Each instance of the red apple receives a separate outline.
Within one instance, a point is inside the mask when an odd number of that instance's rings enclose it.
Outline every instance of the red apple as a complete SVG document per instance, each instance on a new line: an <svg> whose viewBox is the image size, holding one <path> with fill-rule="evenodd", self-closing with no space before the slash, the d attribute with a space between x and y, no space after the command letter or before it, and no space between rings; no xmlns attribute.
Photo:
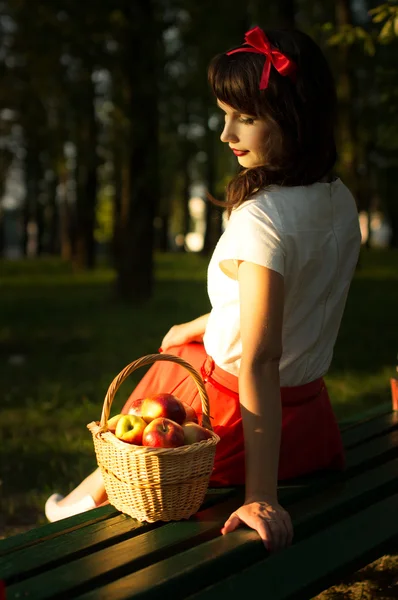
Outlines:
<svg viewBox="0 0 398 600"><path fill-rule="evenodd" d="M107 425L109 430L113 433L115 433L116 427L118 422L123 415L124 414L117 414L110 419L108 420Z"/></svg>
<svg viewBox="0 0 398 600"><path fill-rule="evenodd" d="M115 433L116 437L120 439L125 442L136 445L142 445L142 439L143 433L146 427L146 422L140 417L136 415L130 415L128 414L121 417L117 424Z"/></svg>
<svg viewBox="0 0 398 600"><path fill-rule="evenodd" d="M143 433L142 440L142 445L145 446L156 447L173 448L181 446L185 444L184 430L181 425L170 419L164 418L156 418L147 425Z"/></svg>
<svg viewBox="0 0 398 600"><path fill-rule="evenodd" d="M209 439L212 436L209 430L193 422L187 422L182 425L182 427L184 434L184 441L185 445L189 445L198 442Z"/></svg>
<svg viewBox="0 0 398 600"><path fill-rule="evenodd" d="M198 423L198 416L194 408L183 401L180 402L182 402L186 412L186 417L184 422L193 422Z"/></svg>
<svg viewBox="0 0 398 600"><path fill-rule="evenodd" d="M157 418L164 418L172 420L181 425L185 421L186 413L183 403L174 395L167 393L159 393L144 399L142 404L141 413L142 418L148 423Z"/></svg>
<svg viewBox="0 0 398 600"><path fill-rule="evenodd" d="M144 400L143 398L139 399L136 399L131 402L128 414L132 414L138 416L142 416L142 404Z"/></svg>

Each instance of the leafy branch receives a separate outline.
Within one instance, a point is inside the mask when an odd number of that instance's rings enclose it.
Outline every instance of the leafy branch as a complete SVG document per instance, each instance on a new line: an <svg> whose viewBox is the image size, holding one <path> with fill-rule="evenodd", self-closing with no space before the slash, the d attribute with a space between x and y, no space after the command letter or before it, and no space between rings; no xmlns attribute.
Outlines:
<svg viewBox="0 0 398 600"><path fill-rule="evenodd" d="M390 0L390 1L372 9L368 12L373 24L382 24L381 30L366 31L363 27L347 24L337 28L330 22L324 24L322 29L330 35L327 42L330 46L349 46L357 43L361 43L366 54L373 56L376 50L376 44L380 44L385 45L391 43L398 38L398 7L397 0Z"/></svg>

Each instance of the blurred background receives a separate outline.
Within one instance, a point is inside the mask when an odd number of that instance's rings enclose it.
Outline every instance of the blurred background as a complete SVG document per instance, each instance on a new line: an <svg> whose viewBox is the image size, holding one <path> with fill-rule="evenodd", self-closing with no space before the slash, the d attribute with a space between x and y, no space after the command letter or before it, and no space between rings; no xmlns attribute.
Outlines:
<svg viewBox="0 0 398 600"><path fill-rule="evenodd" d="M213 55L243 42L244 32L254 26L303 29L319 43L329 60L336 79L339 101L337 174L348 184L357 199L363 246L327 383L339 421L349 421L390 407L390 378L394 376L398 349L398 84L398 7L396 1L364 0L279 0L275 2L224 0L0 0L0 453L0 537L22 531L44 521L43 502L54 490L65 494L96 465L87 423L100 418L104 395L113 378L130 362L145 354L156 352L165 333L172 326L209 311L206 289L206 264L225 223L222 211L207 201L207 191L221 199L227 182L236 171L236 160L219 140L222 120L207 85L207 64ZM133 374L115 399L112 415L120 410L142 372Z"/></svg>
<svg viewBox="0 0 398 600"><path fill-rule="evenodd" d="M364 243L369 247L398 247L398 210L395 172L398 166L397 2L381 4L376 0L286 0L277 2L216 0L198 3L188 0L110 0L77 2L73 0L1 0L0 5L0 64L2 83L0 95L0 255L7 258L59 256L82 269L91 269L104 256L118 270L118 295L131 299L150 296L153 249L210 253L222 230L222 213L205 200L207 191L222 199L225 184L236 169L236 160L219 142L221 118L207 87L206 69L211 56L243 42L244 32L256 23L266 27L296 27L309 33L324 48L335 74L340 103L338 135L340 153L337 170L357 198Z"/></svg>

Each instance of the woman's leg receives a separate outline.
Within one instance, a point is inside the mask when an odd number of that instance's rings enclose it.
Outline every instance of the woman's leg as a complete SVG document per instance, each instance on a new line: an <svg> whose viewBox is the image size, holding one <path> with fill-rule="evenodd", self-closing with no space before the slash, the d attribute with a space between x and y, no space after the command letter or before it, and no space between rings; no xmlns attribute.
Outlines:
<svg viewBox="0 0 398 600"><path fill-rule="evenodd" d="M78 502L87 495L90 495L97 506L107 500L107 495L105 491L102 475L100 469L98 468L87 477L65 497L59 502L59 506L66 506Z"/></svg>
<svg viewBox="0 0 398 600"><path fill-rule="evenodd" d="M45 513L48 520L52 522L81 513L107 503L107 495L105 491L102 475L100 469L98 468L87 477L73 490L64 498L58 494L54 494L48 498L45 507Z"/></svg>

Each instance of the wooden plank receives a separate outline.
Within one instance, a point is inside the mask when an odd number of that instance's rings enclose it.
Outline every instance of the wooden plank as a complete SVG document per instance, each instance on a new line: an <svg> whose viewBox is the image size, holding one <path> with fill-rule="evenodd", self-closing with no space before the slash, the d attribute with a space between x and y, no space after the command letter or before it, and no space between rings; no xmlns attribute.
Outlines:
<svg viewBox="0 0 398 600"><path fill-rule="evenodd" d="M398 522L396 518L398 507L398 494L374 504L351 517L283 551L253 565L216 584L190 596L185 596L186 600L233 600L243 597L255 597L261 587L263 596L275 600L306 600L316 595L340 579L371 562L383 553L390 543L398 539ZM156 597L148 594L134 596L124 587L125 594L121 590L114 595L107 597L117 600L131 598L140 599ZM102 592L86 595L80 600L105 600ZM375 524L369 536L369 522Z"/></svg>
<svg viewBox="0 0 398 600"><path fill-rule="evenodd" d="M85 514L37 529L34 533L28 532L32 537L27 539L25 546L11 542L11 551L26 550L25 556L15 555L9 561L8 566L13 563L19 567L12 567L7 576L13 581L35 574L39 574L51 566L55 567L71 560L78 556L82 556L106 545L113 544L118 536L124 534L120 532L115 536L111 526L108 531L109 535L105 533L108 528L105 520L102 534L103 538L99 540L95 529L100 524L96 521L88 520L89 512ZM353 448L347 452L347 473L343 475L339 474L334 477L329 474L322 478L316 476L305 481L299 485L290 483L281 487L281 501L291 503L307 496L323 485L330 485L343 480L349 475L362 472L371 465L381 464L386 458L397 455L398 441L398 432L394 431L388 434L381 435ZM213 490L213 501L218 501L224 490ZM75 536L71 543L64 543L64 539L71 535ZM64 536L62 532L67 521L71 525ZM40 548L39 552L29 550L34 543ZM40 535L40 529L46 529L44 539ZM29 554L35 555L36 559L30 562ZM25 558L28 562L26 570L25 564L21 558ZM77 534L77 529L81 529L81 538ZM2 541L9 544L12 538ZM55 543L58 535L61 543ZM3 565L2 560L0 571L0 578ZM103 511L103 508L91 512ZM4 544L0 544L0 549L4 548ZM105 507L109 510L115 510L110 507ZM16 537L21 541L21 535ZM101 518L108 519L109 515ZM229 490L230 494L235 491ZM8 554L7 550L3 551Z"/></svg>
<svg viewBox="0 0 398 600"><path fill-rule="evenodd" d="M119 512L111 506L107 506L92 510L57 522L44 525L24 533L13 536L0 541L0 557L14 550L25 548L35 544L69 532L79 528L88 526L115 515ZM361 442L368 441L370 437L389 431L398 424L398 412L389 413L357 424L341 434L347 449ZM309 485L313 479L319 479L319 474L315 474L315 476L285 483L281 483L280 489L290 489L293 496L299 494L299 488L305 493ZM210 488L209 493L213 495L218 491L214 488ZM350 468L350 459L348 455L348 468ZM330 478L330 473L325 476ZM322 477L319 482L323 482Z"/></svg>
<svg viewBox="0 0 398 600"><path fill-rule="evenodd" d="M51 539L57 536L89 525L98 523L119 514L119 512L112 506L109 505L92 510L53 523L49 523L20 534L14 535L0 541L0 557L18 549L26 548L39 542Z"/></svg>
<svg viewBox="0 0 398 600"><path fill-rule="evenodd" d="M75 528L68 530L62 535L44 539L36 538L36 545L33 552L31 546L19 548L5 555L0 564L0 579L5 579L9 584L48 569L50 565L53 569L59 564L63 564L87 553L113 544L142 530L146 532L161 526L161 522L149 524L145 522L141 523L113 509L114 518L109 518L104 521L90 523L84 528ZM235 493L235 488L209 489L203 504L203 508L209 507L218 502L229 497ZM103 509L97 509L93 512Z"/></svg>
<svg viewBox="0 0 398 600"><path fill-rule="evenodd" d="M393 429L398 427L398 412L387 412L389 413L370 418L365 421L356 424L342 431L341 432L343 443L345 448L348 449L358 444L366 441L370 438L390 431Z"/></svg>
<svg viewBox="0 0 398 600"><path fill-rule="evenodd" d="M231 498L221 504L203 511L194 518L188 520L167 523L150 531L145 531L145 535L137 535L121 541L110 547L92 552L78 560L51 569L50 573L46 571L36 576L7 587L7 599L28 597L32 600L38 597L42 600L62 594L68 598L76 597L77 593L92 589L94 580L97 584L105 583L111 572L114 576L128 573L135 569L142 569L159 561L173 553L180 555L207 539L212 538L219 533L222 522L236 508L237 502L235 498Z"/></svg>
<svg viewBox="0 0 398 600"><path fill-rule="evenodd" d="M162 598L172 598L176 600L219 600L223 598L230 600L257 597L260 588L263 597L275 600L306 600L319 591L328 586L328 582L355 569L364 560L368 562L388 540L395 539L398 534L398 523L395 517L398 509L398 495L394 495L360 512L355 516L340 522L336 525L289 548L254 564L250 564L251 558L239 552L232 565L229 561L231 557L230 548L236 547L236 536L243 543L246 537L253 538L254 531L239 530L186 551L161 563L132 574L82 595L72 597L82 600L151 600ZM374 529L372 537L368 535L368 523L376 520L378 524ZM306 589L306 595L297 595L298 587ZM235 575L227 577L231 570Z"/></svg>
<svg viewBox="0 0 398 600"><path fill-rule="evenodd" d="M68 556L82 556L87 550L94 551L98 548L104 548L133 534L136 529L150 530L150 526L138 522L124 515L118 514L115 518L100 522L86 528L71 531L63 536L59 536L37 544L34 548L30 547L19 550L2 557L0 568L0 578L6 580L7 585L51 567L67 562Z"/></svg>
<svg viewBox="0 0 398 600"><path fill-rule="evenodd" d="M111 580L119 579L134 571L142 583L148 573L147 583L158 578L158 571L178 572L182 553L190 552L192 569L203 561L207 551L214 559L203 574L191 573L194 580L210 580L214 572L220 573L223 569L226 576L262 558L265 551L256 533L251 531L230 538L227 547L224 537L219 535L219 530L225 519L236 506L231 499L228 504L220 505L200 517L200 521L169 524L143 535L90 555L56 569L9 589L15 597L28 593L30 598L49 598L58 593L64 593L66 597L74 597L78 594L107 584ZM396 476L398 465L398 458L366 475L361 475L348 482L343 489L334 489L330 497L320 494L314 498L309 506L295 505L297 517L294 521L297 540L328 526L331 518L337 520L347 516L352 511L373 500L376 496L398 491L398 482ZM163 591L167 597L174 595L175 589ZM50 582L51 593L46 591ZM207 540L211 538L210 550ZM113 588L108 592L113 594Z"/></svg>
<svg viewBox="0 0 398 600"><path fill-rule="evenodd" d="M287 504L286 508L288 509L295 526L295 541L313 534L326 526L360 510L373 503L398 492L398 457L390 461L376 467L344 482L339 482L323 490L312 496L291 505Z"/></svg>
<svg viewBox="0 0 398 600"><path fill-rule="evenodd" d="M328 473L316 474L279 485L282 502L291 502L307 496L311 487L311 493L325 485L329 485L337 481L343 481L355 471L365 470L371 464L380 464L386 457L398 454L398 430L372 439L368 442L347 452L347 473ZM32 533L22 534L16 542L12 540L4 540L4 545L0 544L0 548L5 548L4 553L8 554L10 541L16 551L19 545L25 546L24 539L28 538L26 550L34 543L41 544L54 538L55 532L64 540L63 528L70 522L70 526L65 528L66 534L74 532L78 523L78 528L82 530L80 537L77 533L74 539L75 546L63 542L59 545L56 555L58 560L64 559L75 551L87 550L94 539L87 528L91 526L91 522L88 518L89 513L85 513L54 524L50 524L36 530ZM31 562L28 571L42 567L45 563L54 561L53 544L40 550L38 554L34 553L34 566ZM233 489L210 489L204 503L218 501L218 494L233 493ZM29 552L12 560L16 564L20 564L21 557L28 558ZM105 509L97 509L89 512L95 513ZM80 540L82 540L83 546L79 548ZM115 510L107 506L108 511ZM41 529L45 530L43 536ZM88 543L84 542L85 537Z"/></svg>
<svg viewBox="0 0 398 600"><path fill-rule="evenodd" d="M346 469L342 472L329 472L325 471L312 474L286 482L281 482L279 486L279 491L281 499L285 502L290 503L306 497L320 489L338 482L344 482L350 477L398 456L398 430L394 430L381 436L373 438L362 444L351 449L346 452Z"/></svg>
<svg viewBox="0 0 398 600"><path fill-rule="evenodd" d="M389 433L373 438L366 442L347 451L347 469L349 469L351 473L355 470L365 467L367 468L372 464L378 464L383 461L388 457L392 457L398 455L398 430L394 430Z"/></svg>

